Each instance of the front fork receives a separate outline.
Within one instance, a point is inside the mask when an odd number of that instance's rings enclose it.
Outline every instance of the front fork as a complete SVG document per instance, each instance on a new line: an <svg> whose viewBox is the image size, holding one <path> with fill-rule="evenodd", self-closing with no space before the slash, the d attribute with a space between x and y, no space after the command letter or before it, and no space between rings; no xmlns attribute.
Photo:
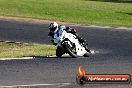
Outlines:
<svg viewBox="0 0 132 88"><path fill-rule="evenodd" d="M69 40L66 40L62 42L61 45L64 50L65 50L65 46L64 43L68 43L68 44L71 49L74 48L75 48L75 44L70 42ZM66 52L67 52L67 51L66 50Z"/></svg>

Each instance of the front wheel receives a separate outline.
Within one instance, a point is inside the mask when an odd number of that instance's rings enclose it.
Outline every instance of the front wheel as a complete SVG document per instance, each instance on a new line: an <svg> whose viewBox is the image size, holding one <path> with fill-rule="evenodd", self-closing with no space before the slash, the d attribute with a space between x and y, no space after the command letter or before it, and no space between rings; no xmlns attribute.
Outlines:
<svg viewBox="0 0 132 88"><path fill-rule="evenodd" d="M56 50L56 56L59 57L60 57L65 53L63 49L59 46L58 46Z"/></svg>
<svg viewBox="0 0 132 88"><path fill-rule="evenodd" d="M64 47L65 47L67 53L74 58L76 58L77 57L75 47L69 47L71 46L67 43L64 43Z"/></svg>

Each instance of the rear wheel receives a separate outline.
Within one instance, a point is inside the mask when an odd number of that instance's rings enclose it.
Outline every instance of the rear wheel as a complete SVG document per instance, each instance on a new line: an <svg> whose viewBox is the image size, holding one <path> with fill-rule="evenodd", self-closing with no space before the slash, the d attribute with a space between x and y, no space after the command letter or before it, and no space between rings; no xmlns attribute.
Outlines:
<svg viewBox="0 0 132 88"><path fill-rule="evenodd" d="M83 56L85 57L89 57L90 53L86 52Z"/></svg>
<svg viewBox="0 0 132 88"><path fill-rule="evenodd" d="M85 46L85 50L88 51L82 56L87 57L91 56L90 55L90 49L87 48L87 46Z"/></svg>
<svg viewBox="0 0 132 88"><path fill-rule="evenodd" d="M74 58L76 58L77 57L75 47L71 47L68 43L64 43L65 48L67 53Z"/></svg>

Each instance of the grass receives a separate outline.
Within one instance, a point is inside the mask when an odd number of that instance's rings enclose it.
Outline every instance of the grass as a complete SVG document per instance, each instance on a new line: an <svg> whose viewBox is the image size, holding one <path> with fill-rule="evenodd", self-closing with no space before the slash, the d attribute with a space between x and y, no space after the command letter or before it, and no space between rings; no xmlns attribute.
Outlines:
<svg viewBox="0 0 132 88"><path fill-rule="evenodd" d="M50 20L60 21L65 22L69 22L85 24L103 25L116 26L123 26L132 27L132 5L131 0L91 0L0 0L0 14L1 16L26 17L43 19Z"/></svg>
<svg viewBox="0 0 132 88"><path fill-rule="evenodd" d="M55 47L51 45L36 44L22 44L10 43L0 42L0 58L10 58L8 57L12 58L17 57L32 56L44 56L55 55Z"/></svg>

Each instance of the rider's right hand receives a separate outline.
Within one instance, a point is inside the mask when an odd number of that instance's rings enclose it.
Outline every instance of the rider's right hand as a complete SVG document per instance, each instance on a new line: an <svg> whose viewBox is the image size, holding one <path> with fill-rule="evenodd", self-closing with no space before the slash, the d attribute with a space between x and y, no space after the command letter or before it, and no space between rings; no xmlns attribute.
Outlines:
<svg viewBox="0 0 132 88"><path fill-rule="evenodd" d="M53 38L51 41L53 44L54 45L55 45L56 47L57 43L54 43L54 40Z"/></svg>
<svg viewBox="0 0 132 88"><path fill-rule="evenodd" d="M53 43L54 41L52 38L51 42Z"/></svg>

